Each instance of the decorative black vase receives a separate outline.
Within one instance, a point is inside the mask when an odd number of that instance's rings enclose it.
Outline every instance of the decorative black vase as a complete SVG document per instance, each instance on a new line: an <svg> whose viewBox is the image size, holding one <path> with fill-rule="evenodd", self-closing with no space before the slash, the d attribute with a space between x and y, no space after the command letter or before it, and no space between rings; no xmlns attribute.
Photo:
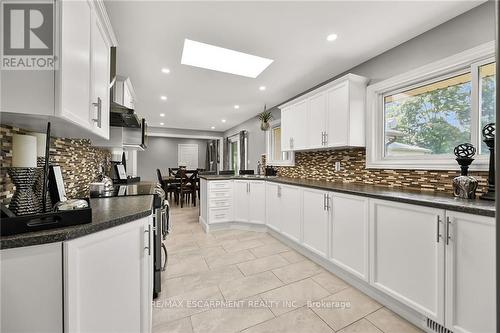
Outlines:
<svg viewBox="0 0 500 333"><path fill-rule="evenodd" d="M476 154L476 148L472 144L468 143L464 143L459 145L455 147L454 152L457 161L461 168L461 175L454 178L452 183L453 185L454 195L457 197L467 199L474 199L476 190L478 186L478 181L473 177L468 175L468 169L470 165L474 160L472 157Z"/></svg>
<svg viewBox="0 0 500 333"><path fill-rule="evenodd" d="M482 131L482 134L484 138L483 141L487 146L490 152L489 161L488 187L488 192L481 196L481 199L495 201L495 165L494 152L495 130L496 128L495 123L490 123L485 125Z"/></svg>
<svg viewBox="0 0 500 333"><path fill-rule="evenodd" d="M44 212L48 212L52 211L52 205L50 195L48 195L48 190L45 201L45 206L43 203L43 192L44 170L43 168L45 163L45 157L37 157L37 164L38 168L35 182L34 187L34 191L36 196L39 201L40 213Z"/></svg>
<svg viewBox="0 0 500 333"><path fill-rule="evenodd" d="M16 188L13 196L9 204L9 209L16 215L26 215L39 213L41 211L40 202L33 189L38 171L38 168L9 167L7 171Z"/></svg>

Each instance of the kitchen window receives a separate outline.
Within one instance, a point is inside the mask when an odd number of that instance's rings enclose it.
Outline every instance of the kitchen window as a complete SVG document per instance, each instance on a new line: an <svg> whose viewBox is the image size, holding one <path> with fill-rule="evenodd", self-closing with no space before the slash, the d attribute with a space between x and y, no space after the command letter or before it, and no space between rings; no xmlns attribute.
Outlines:
<svg viewBox="0 0 500 333"><path fill-rule="evenodd" d="M373 85L368 87L367 144L367 168L458 170L453 150L458 144L469 142L476 146L477 152L471 169L486 170L488 163L488 149L482 141L481 130L487 123L495 122L495 82L496 68L493 56L494 49L492 43L488 43L413 71Z"/></svg>
<svg viewBox="0 0 500 333"><path fill-rule="evenodd" d="M294 166L294 153L281 151L281 125L280 120L271 121L270 128L266 133L266 164L274 166Z"/></svg>

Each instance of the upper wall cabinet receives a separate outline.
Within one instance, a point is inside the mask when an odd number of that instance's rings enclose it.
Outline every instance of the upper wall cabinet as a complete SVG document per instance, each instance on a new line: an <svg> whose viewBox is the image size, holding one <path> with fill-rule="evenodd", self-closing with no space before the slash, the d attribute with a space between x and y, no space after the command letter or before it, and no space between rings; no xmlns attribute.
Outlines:
<svg viewBox="0 0 500 333"><path fill-rule="evenodd" d="M282 113L282 128L283 138L281 145L282 151L294 151L326 148L355 147L365 147L365 93L368 79L354 74L349 74L341 78L319 88L286 104L280 106Z"/></svg>
<svg viewBox="0 0 500 333"><path fill-rule="evenodd" d="M54 53L56 60L54 70L16 70L6 71L2 81L2 123L9 124L33 130L43 129L48 118L54 123L53 134L64 136L81 136L109 138L110 48L117 43L102 0L68 1L54 1L55 11ZM75 126L64 126L69 123Z"/></svg>

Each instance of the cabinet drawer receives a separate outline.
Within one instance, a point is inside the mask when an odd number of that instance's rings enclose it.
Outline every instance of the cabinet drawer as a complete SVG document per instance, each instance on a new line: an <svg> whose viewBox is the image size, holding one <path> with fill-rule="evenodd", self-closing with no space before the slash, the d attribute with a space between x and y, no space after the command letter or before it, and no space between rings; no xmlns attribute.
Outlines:
<svg viewBox="0 0 500 333"><path fill-rule="evenodd" d="M210 199L218 199L227 198L231 197L231 192L228 190L224 191L210 191L209 196Z"/></svg>
<svg viewBox="0 0 500 333"><path fill-rule="evenodd" d="M214 208L221 207L227 207L231 206L232 200L231 202L231 198L227 197L223 197L225 198L217 199L210 199L209 203L209 207L211 208L216 207Z"/></svg>
<svg viewBox="0 0 500 333"><path fill-rule="evenodd" d="M209 222L212 223L230 221L231 219L231 209L228 207L224 208L211 208L209 211Z"/></svg>
<svg viewBox="0 0 500 333"><path fill-rule="evenodd" d="M209 183L209 189L212 190L218 190L227 189L231 189L231 182L229 181L212 181L210 182Z"/></svg>

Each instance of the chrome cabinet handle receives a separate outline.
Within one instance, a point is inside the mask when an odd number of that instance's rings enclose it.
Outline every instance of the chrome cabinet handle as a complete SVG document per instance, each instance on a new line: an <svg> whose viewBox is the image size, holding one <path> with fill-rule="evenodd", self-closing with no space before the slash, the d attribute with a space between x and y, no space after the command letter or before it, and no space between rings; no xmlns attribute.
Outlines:
<svg viewBox="0 0 500 333"><path fill-rule="evenodd" d="M328 132L325 131L324 134L324 145L326 146L328 143Z"/></svg>
<svg viewBox="0 0 500 333"><path fill-rule="evenodd" d="M328 194L326 194L326 201L327 205L326 210L329 211L330 209L330 198Z"/></svg>
<svg viewBox="0 0 500 333"><path fill-rule="evenodd" d="M251 190L251 183L248 183L248 191L250 194Z"/></svg>
<svg viewBox="0 0 500 333"><path fill-rule="evenodd" d="M451 220L449 216L447 216L446 219L446 245L448 245L451 238L450 233L451 224L452 224Z"/></svg>
<svg viewBox="0 0 500 333"><path fill-rule="evenodd" d="M165 271L167 265L168 259L168 254L165 244L162 243L162 250L164 251L165 255L165 257L163 265L162 264L161 270L162 272Z"/></svg>
<svg viewBox="0 0 500 333"><path fill-rule="evenodd" d="M324 132L321 132L321 144L323 147L324 143Z"/></svg>
<svg viewBox="0 0 500 333"><path fill-rule="evenodd" d="M145 249L143 250L148 250L148 255L151 255L151 226L150 223L148 226L148 230L146 230L143 232L148 234L148 246L143 248Z"/></svg>
<svg viewBox="0 0 500 333"><path fill-rule="evenodd" d="M440 238L442 238L442 235L440 231L441 217L440 215L437 215L437 224L436 222L437 227L437 231L436 240L438 244L440 242Z"/></svg>
<svg viewBox="0 0 500 333"><path fill-rule="evenodd" d="M323 197L323 203L324 207L323 207L325 211L326 209L326 194L324 194Z"/></svg>
<svg viewBox="0 0 500 333"><path fill-rule="evenodd" d="M101 128L102 124L102 113L101 115L102 109L102 101L100 97L98 97L97 100L98 101L91 104L95 107L97 107L97 118L91 119L95 122L96 122L98 127Z"/></svg>

